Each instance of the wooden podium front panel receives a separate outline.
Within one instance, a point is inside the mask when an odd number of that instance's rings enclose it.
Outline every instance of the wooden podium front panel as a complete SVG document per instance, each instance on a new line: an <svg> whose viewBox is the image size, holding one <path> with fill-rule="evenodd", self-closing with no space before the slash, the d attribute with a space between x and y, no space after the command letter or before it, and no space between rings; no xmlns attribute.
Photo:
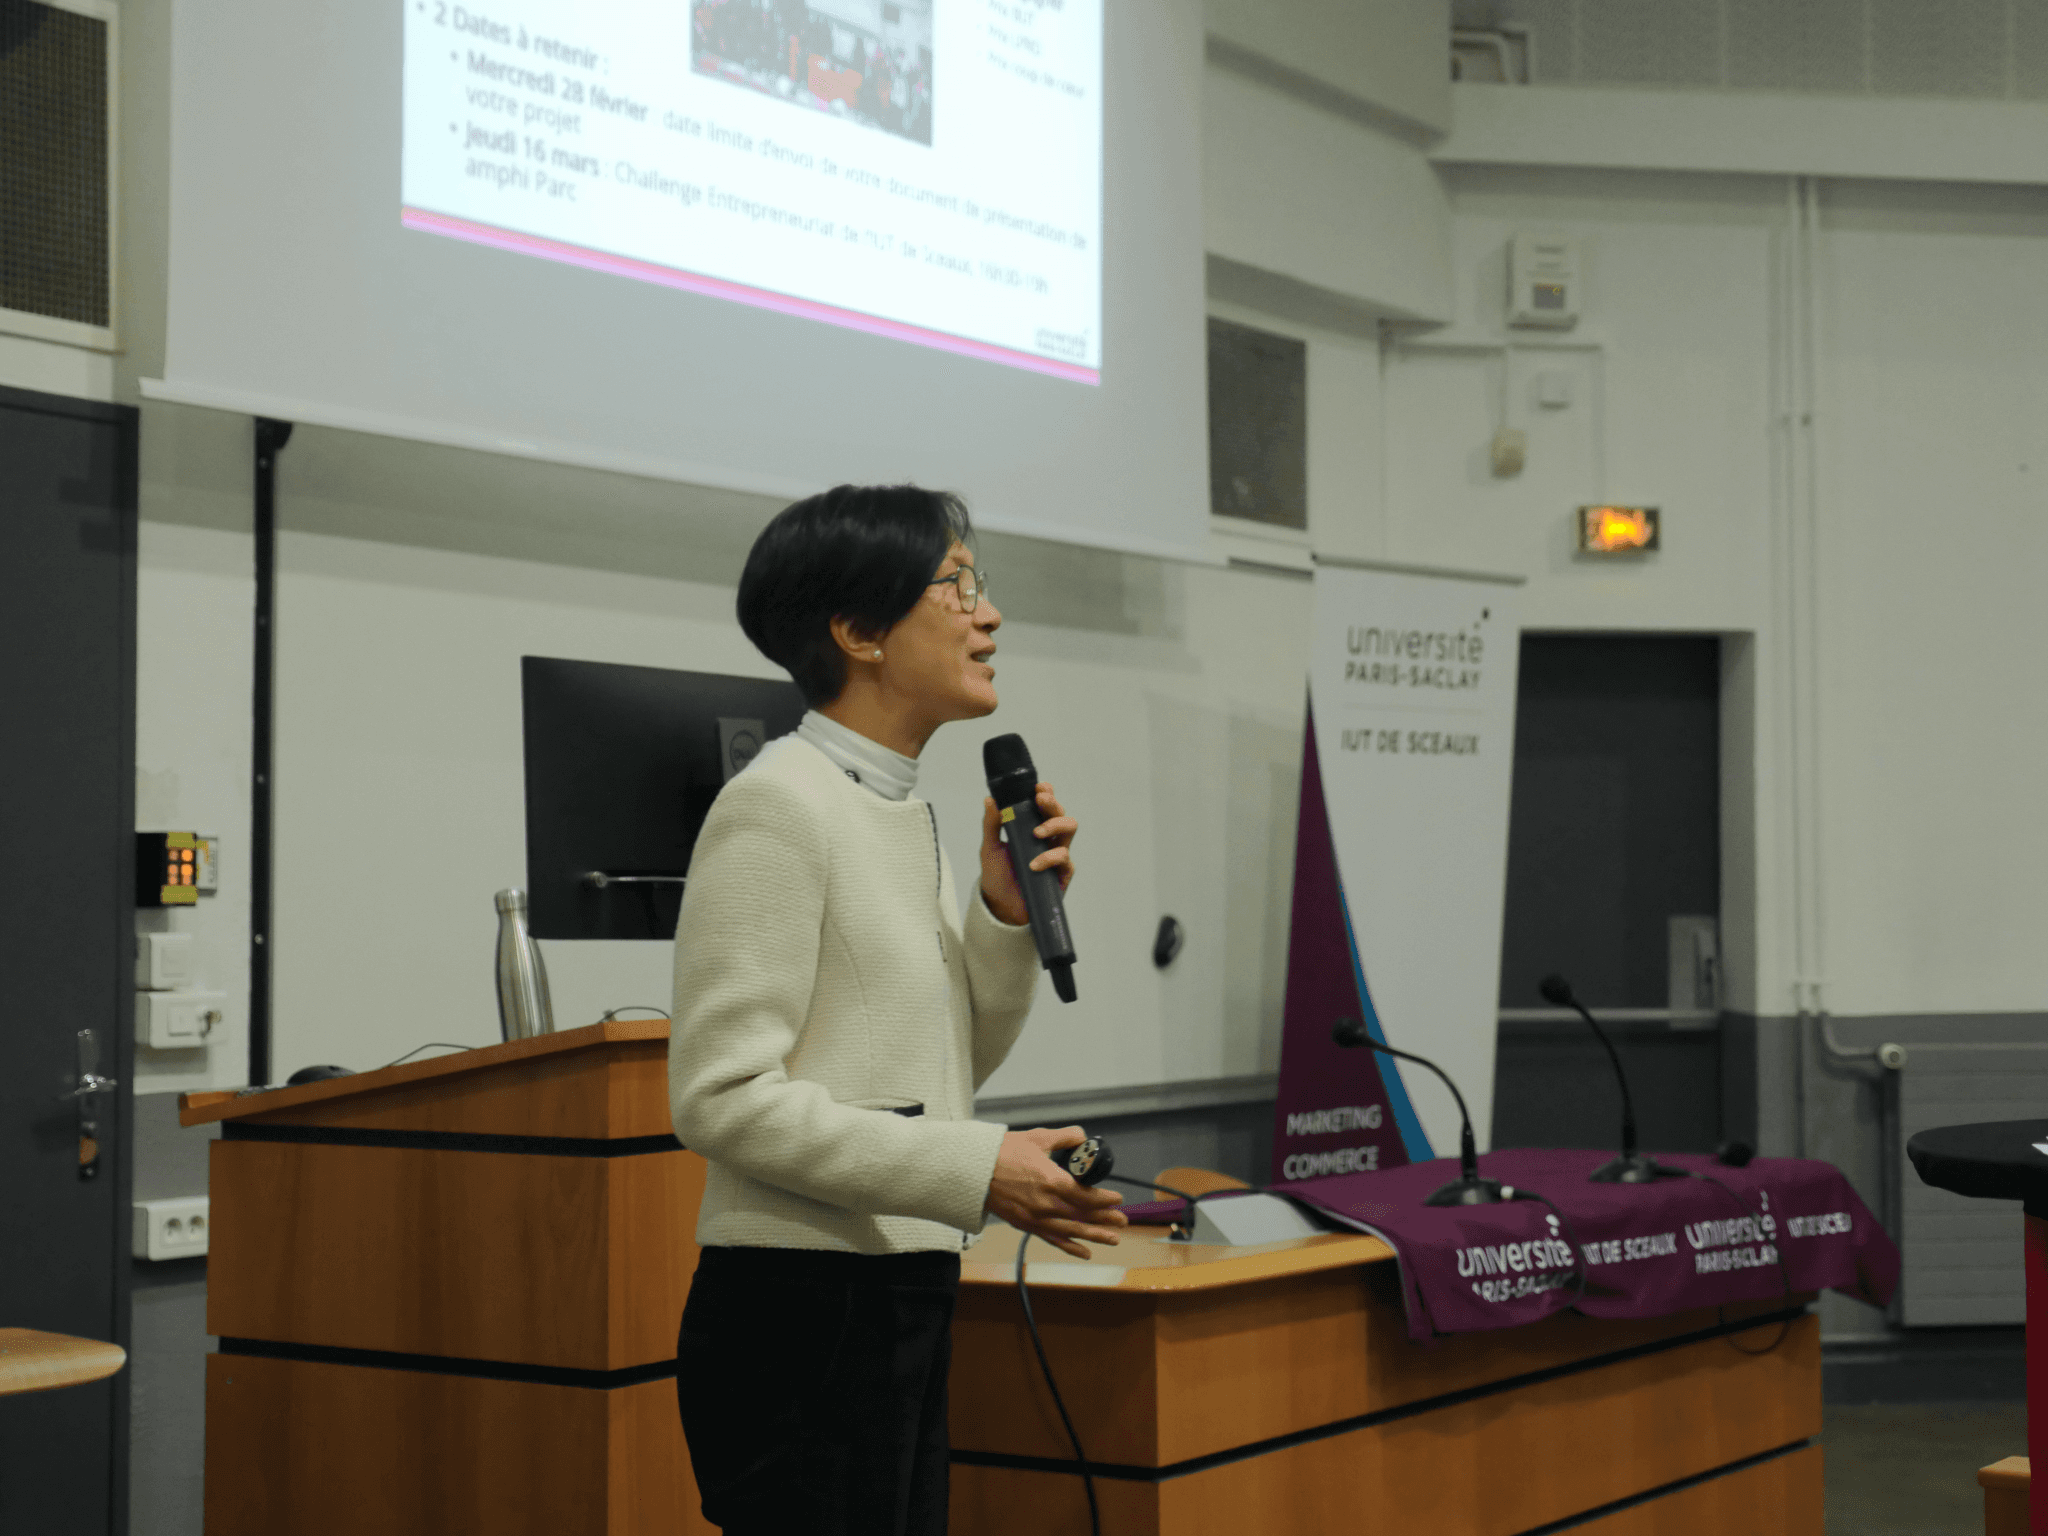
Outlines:
<svg viewBox="0 0 2048 1536"><path fill-rule="evenodd" d="M1608 1362L1158 1479L1100 1478L1097 1493L1132 1508L1129 1529L1167 1536L1280 1536L1356 1527L1365 1511L1377 1511L1396 1528L1449 1536L1507 1536L1601 1508L1809 1439L1820 1431L1818 1321L1808 1314L1791 1325L1776 1348L1777 1324ZM955 1464L953 1509L958 1536L1007 1536L1086 1527L1081 1481L1069 1472ZM1759 1528L1818 1536L1819 1526L1789 1522ZM1216 1412L1229 1413L1232 1399L1218 1393Z"/></svg>
<svg viewBox="0 0 2048 1536"><path fill-rule="evenodd" d="M223 1139L212 1146L208 1331L229 1338L604 1371L674 1359L677 1325L697 1256L692 1231L705 1171L702 1158L680 1150L625 1156L573 1156Z"/></svg>
<svg viewBox="0 0 2048 1536"><path fill-rule="evenodd" d="M716 1530L701 1516L670 1377L609 1390L216 1353L208 1358L205 1515L207 1536L439 1536L471 1532L505 1536L708 1536Z"/></svg>
<svg viewBox="0 0 2048 1536"><path fill-rule="evenodd" d="M1032 1307L1067 1405L1092 1459L1143 1466L1158 1465L1158 1424L1163 1408L1157 1396L1155 1297L1034 1287ZM962 1287L955 1313L949 1381L949 1428L952 1448L1065 1458L1071 1452L1039 1367L1014 1287Z"/></svg>
<svg viewBox="0 0 2048 1536"><path fill-rule="evenodd" d="M1641 1320L1609 1321L1565 1313L1525 1327L1416 1343L1408 1339L1392 1262L1303 1274L1216 1289L1137 1293L1081 1286L1033 1285L1033 1306L1053 1369L1090 1457L1112 1464L1159 1467L1711 1329L1717 1322L1712 1309ZM1063 1459L1071 1453L1025 1329L1014 1286L963 1286L954 1332L950 1427L956 1449ZM1730 1318L1780 1309L1775 1302L1728 1308Z"/></svg>

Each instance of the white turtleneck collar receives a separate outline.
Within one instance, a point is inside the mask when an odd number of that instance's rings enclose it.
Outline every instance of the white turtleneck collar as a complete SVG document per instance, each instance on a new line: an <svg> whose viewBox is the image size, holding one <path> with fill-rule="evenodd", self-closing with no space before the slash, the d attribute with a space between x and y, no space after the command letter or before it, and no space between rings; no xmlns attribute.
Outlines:
<svg viewBox="0 0 2048 1536"><path fill-rule="evenodd" d="M796 734L825 754L847 776L883 798L892 801L906 801L916 784L918 761L886 747L812 709L803 715Z"/></svg>

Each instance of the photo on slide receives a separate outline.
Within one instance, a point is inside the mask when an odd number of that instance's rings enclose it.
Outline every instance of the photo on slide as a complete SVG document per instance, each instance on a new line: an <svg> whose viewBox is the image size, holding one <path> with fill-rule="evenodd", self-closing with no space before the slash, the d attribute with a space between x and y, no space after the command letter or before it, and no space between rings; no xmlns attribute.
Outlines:
<svg viewBox="0 0 2048 1536"><path fill-rule="evenodd" d="M692 70L801 107L837 115L929 146L932 141L933 0L699 0L692 16Z"/></svg>

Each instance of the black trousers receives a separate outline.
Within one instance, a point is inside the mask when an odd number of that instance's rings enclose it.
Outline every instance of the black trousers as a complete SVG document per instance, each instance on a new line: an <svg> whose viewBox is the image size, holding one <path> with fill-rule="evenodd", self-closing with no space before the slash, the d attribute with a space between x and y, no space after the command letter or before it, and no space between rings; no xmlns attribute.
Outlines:
<svg viewBox="0 0 2048 1536"><path fill-rule="evenodd" d="M961 1261L950 1251L877 1256L776 1249L710 1247L702 1251L683 1315L678 1350L677 1390L682 1422L705 1517L731 1536L944 1536L948 1486L947 1375Z"/></svg>

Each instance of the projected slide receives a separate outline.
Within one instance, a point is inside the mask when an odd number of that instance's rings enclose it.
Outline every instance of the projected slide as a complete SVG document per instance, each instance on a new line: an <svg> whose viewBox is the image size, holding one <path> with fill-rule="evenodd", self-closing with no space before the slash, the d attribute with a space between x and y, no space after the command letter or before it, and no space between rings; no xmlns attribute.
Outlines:
<svg viewBox="0 0 2048 1536"><path fill-rule="evenodd" d="M804 317L1092 384L1101 381L1102 0L485 0L481 8L435 0L406 0L401 214L405 227Z"/></svg>

